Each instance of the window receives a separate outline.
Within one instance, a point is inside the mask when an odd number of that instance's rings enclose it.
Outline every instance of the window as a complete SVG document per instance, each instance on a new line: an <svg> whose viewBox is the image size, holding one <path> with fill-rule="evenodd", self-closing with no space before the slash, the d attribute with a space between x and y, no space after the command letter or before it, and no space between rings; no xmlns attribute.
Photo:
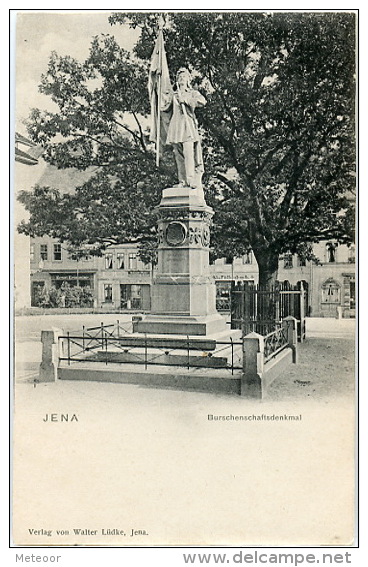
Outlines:
<svg viewBox="0 0 368 567"><path fill-rule="evenodd" d="M61 244L58 243L53 245L53 257L54 261L61 261L62 259L62 251Z"/></svg>
<svg viewBox="0 0 368 567"><path fill-rule="evenodd" d="M34 262L35 258L35 246L34 244L30 244L30 261L33 262Z"/></svg>
<svg viewBox="0 0 368 567"><path fill-rule="evenodd" d="M110 253L106 254L105 255L105 269L113 269L113 255Z"/></svg>
<svg viewBox="0 0 368 567"><path fill-rule="evenodd" d="M355 294L355 280L350 280L350 309L355 309L356 305Z"/></svg>
<svg viewBox="0 0 368 567"><path fill-rule="evenodd" d="M232 265L233 263L233 256L227 256L225 259L225 264L229 264Z"/></svg>
<svg viewBox="0 0 368 567"><path fill-rule="evenodd" d="M104 302L109 303L113 302L112 301L112 284L104 284Z"/></svg>
<svg viewBox="0 0 368 567"><path fill-rule="evenodd" d="M306 259L299 256L298 257L298 266L301 267L305 267L306 265Z"/></svg>
<svg viewBox="0 0 368 567"><path fill-rule="evenodd" d="M249 252L244 255L243 256L243 264L252 264L252 252Z"/></svg>
<svg viewBox="0 0 368 567"><path fill-rule="evenodd" d="M220 311L230 311L231 293L231 282L225 281L226 282L216 281L216 309Z"/></svg>
<svg viewBox="0 0 368 567"><path fill-rule="evenodd" d="M336 262L336 252L337 244L333 243L328 243L326 244L327 256L327 260L329 263L333 263Z"/></svg>
<svg viewBox="0 0 368 567"><path fill-rule="evenodd" d="M136 284L120 284L120 304L121 308L128 309L142 309L142 292L143 286Z"/></svg>
<svg viewBox="0 0 368 567"><path fill-rule="evenodd" d="M134 309L141 309L141 287L140 285L132 284L131 287L131 308Z"/></svg>
<svg viewBox="0 0 368 567"><path fill-rule="evenodd" d="M31 292L31 306L37 306L35 307L42 305L43 299L45 299L45 282L43 281L34 281L33 283L32 281Z"/></svg>
<svg viewBox="0 0 368 567"><path fill-rule="evenodd" d="M284 269L289 269L293 267L293 257L291 253L289 253L284 255Z"/></svg>
<svg viewBox="0 0 368 567"><path fill-rule="evenodd" d="M129 264L128 269L131 270L136 270L137 268L137 257L135 253L130 253L129 256Z"/></svg>
<svg viewBox="0 0 368 567"><path fill-rule="evenodd" d="M123 253L118 253L117 256L117 261L118 269L120 270L124 270L125 268L125 254Z"/></svg>
<svg viewBox="0 0 368 567"><path fill-rule="evenodd" d="M322 303L340 303L340 288L339 284L335 281L330 279L323 284L322 289Z"/></svg>
<svg viewBox="0 0 368 567"><path fill-rule="evenodd" d="M46 244L41 244L40 247L40 256L41 260L46 261L48 260L48 245Z"/></svg>

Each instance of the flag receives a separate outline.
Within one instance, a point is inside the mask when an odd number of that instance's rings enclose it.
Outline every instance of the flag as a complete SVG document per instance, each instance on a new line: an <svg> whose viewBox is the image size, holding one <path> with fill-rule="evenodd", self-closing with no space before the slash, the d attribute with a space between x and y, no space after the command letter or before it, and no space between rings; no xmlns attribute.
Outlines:
<svg viewBox="0 0 368 567"><path fill-rule="evenodd" d="M151 112L151 118L150 141L156 142L156 163L159 164L159 153L166 140L166 136L168 127L169 117L166 113L161 113L161 99L162 93L167 93L172 92L172 86L170 80L164 43L163 34L163 26L164 22L162 16L159 17L159 30L154 49L152 54L148 80L148 88L150 100Z"/></svg>

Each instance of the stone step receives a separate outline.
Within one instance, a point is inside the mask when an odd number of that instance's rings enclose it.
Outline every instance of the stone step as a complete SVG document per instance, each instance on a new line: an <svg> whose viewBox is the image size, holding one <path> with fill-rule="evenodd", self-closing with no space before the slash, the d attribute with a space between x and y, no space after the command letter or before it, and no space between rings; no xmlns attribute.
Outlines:
<svg viewBox="0 0 368 567"><path fill-rule="evenodd" d="M114 350L100 351L87 359L90 361L95 361L111 363L123 363L155 365L163 365L196 368L228 368L228 359L225 357L215 356L211 356L204 352L202 356L188 355L181 351L173 354L168 352L153 352L150 350L147 354L140 349L136 349L128 352Z"/></svg>
<svg viewBox="0 0 368 567"><path fill-rule="evenodd" d="M100 350L87 358L93 360L104 362L147 364L154 364L195 367L220 368L225 368L231 366L241 366L242 354L242 347L239 341L235 341L233 346L226 341L226 344L216 342L216 348L212 350L204 350L202 347L207 345L199 342L190 344L189 353L187 348L183 348L184 345L182 340L179 348L169 348L167 345L160 348L155 348L151 347L143 348L139 345L130 343L125 345L108 346L108 350Z"/></svg>
<svg viewBox="0 0 368 567"><path fill-rule="evenodd" d="M98 362L86 363L82 364L78 363L70 366L66 364L58 367L58 380L74 380L106 382L112 382L135 385L139 387L167 389L176 389L220 394L239 395L241 391L241 381L242 373L238 369L233 375L229 369L203 368L189 369L167 365L149 366L147 370L142 364L108 365Z"/></svg>
<svg viewBox="0 0 368 567"><path fill-rule="evenodd" d="M224 346L220 343L229 343L229 349L232 338L234 346L241 346L241 331L226 329L226 330L212 335L208 335L203 337L194 335L173 335L151 334L134 333L128 334L118 337L108 337L108 348L110 351L110 346L114 341L119 349L124 347L145 348L174 349L205 351L213 351ZM76 337L70 336L71 340L77 338L81 340L81 336ZM101 340L101 346L104 340L96 338L95 341ZM88 336L84 339L88 342Z"/></svg>

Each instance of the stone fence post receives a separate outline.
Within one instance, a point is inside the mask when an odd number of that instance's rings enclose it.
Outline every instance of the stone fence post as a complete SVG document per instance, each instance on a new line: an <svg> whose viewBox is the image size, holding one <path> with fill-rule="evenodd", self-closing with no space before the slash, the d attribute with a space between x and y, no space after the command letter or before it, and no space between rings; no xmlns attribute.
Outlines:
<svg viewBox="0 0 368 567"><path fill-rule="evenodd" d="M243 338L243 372L240 389L240 395L258 398L262 398L262 377L264 369L264 337L254 332L251 332Z"/></svg>
<svg viewBox="0 0 368 567"><path fill-rule="evenodd" d="M282 325L286 332L287 339L289 347L292 349L292 359L293 363L297 363L298 361L297 333L297 319L292 316L288 316L282 320Z"/></svg>
<svg viewBox="0 0 368 567"><path fill-rule="evenodd" d="M57 371L60 353L60 349L62 349L62 344L59 345L59 336L63 336L63 332L61 329L54 328L41 331L42 353L42 361L39 370L39 378L40 382L52 382L57 380Z"/></svg>

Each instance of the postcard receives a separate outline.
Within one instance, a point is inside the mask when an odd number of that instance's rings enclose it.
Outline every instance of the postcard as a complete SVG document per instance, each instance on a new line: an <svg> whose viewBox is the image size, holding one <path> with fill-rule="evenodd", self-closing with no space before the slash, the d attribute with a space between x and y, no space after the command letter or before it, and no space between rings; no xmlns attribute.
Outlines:
<svg viewBox="0 0 368 567"><path fill-rule="evenodd" d="M14 118L14 319L15 337L12 460L12 539L14 547L346 547L347 553L357 542L356 513L356 251L354 213L356 206L356 147L357 11L126 11L21 10L13 13L15 107Z"/></svg>

